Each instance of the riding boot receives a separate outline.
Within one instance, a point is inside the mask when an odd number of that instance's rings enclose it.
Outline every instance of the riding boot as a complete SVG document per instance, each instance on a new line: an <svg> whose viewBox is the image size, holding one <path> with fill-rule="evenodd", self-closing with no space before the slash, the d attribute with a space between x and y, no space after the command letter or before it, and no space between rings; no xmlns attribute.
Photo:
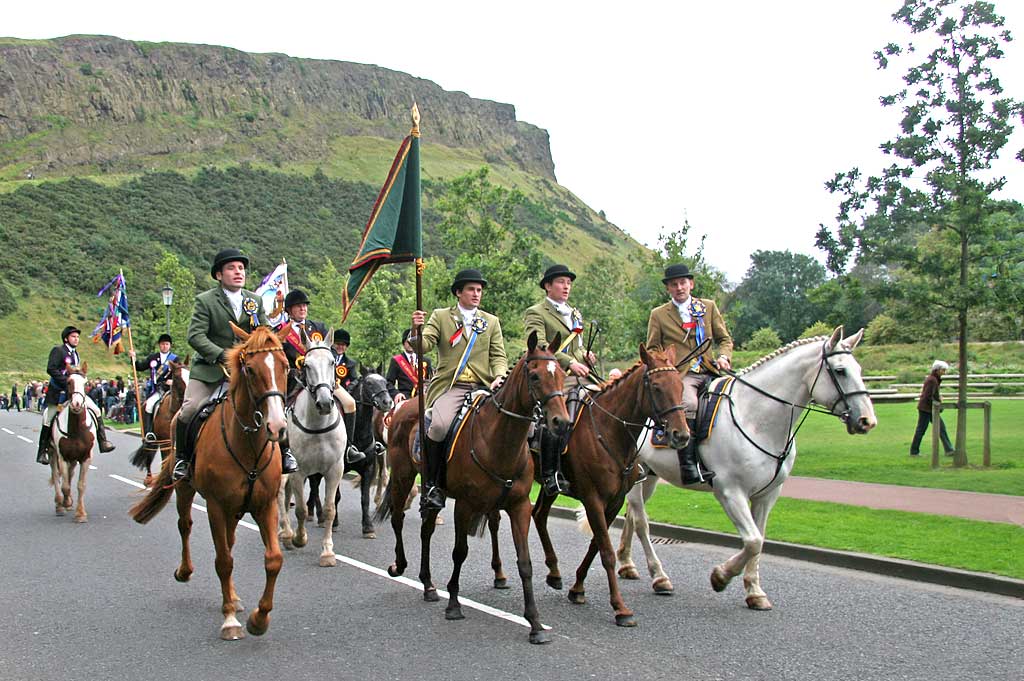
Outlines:
<svg viewBox="0 0 1024 681"><path fill-rule="evenodd" d="M156 437L153 431L153 414L149 412L143 406L142 415L142 433L144 441L149 442L155 441Z"/></svg>
<svg viewBox="0 0 1024 681"><path fill-rule="evenodd" d="M561 472L561 454L565 447L565 439L552 434L545 428L542 432L541 441L540 460L542 479L542 485L545 496L552 497L570 492L570 484Z"/></svg>
<svg viewBox="0 0 1024 681"><path fill-rule="evenodd" d="M355 420L356 414L354 413L343 413L343 419L346 431L348 446L345 457L345 463L355 463L364 459L366 455L354 445L354 436Z"/></svg>
<svg viewBox="0 0 1024 681"><path fill-rule="evenodd" d="M174 441L174 445L176 461L172 474L172 480L176 481L188 479L190 474L190 465L192 457L192 453L187 444L187 434L189 423L179 419L176 423Z"/></svg>
<svg viewBox="0 0 1024 681"><path fill-rule="evenodd" d="M445 495L440 486L444 465L444 443L432 441L428 436L424 441L424 449L422 453L426 460L426 477L422 482L420 509L421 517L431 510L441 511L445 505Z"/></svg>
<svg viewBox="0 0 1024 681"><path fill-rule="evenodd" d="M36 461L43 465L50 465L49 454L49 449L52 432L52 425L43 425L41 429Z"/></svg>
<svg viewBox="0 0 1024 681"><path fill-rule="evenodd" d="M109 442L106 436L105 427L103 423L103 417L99 415L94 415L94 421L96 428L96 437L100 453L107 453L114 450L115 446Z"/></svg>
<svg viewBox="0 0 1024 681"><path fill-rule="evenodd" d="M281 451L282 469L282 474L289 474L297 472L299 467L291 452L287 435L279 443Z"/></svg>
<svg viewBox="0 0 1024 681"><path fill-rule="evenodd" d="M702 483L712 484L714 473L703 466L697 454L697 439L695 435L696 424L694 419L687 419L691 436L685 448L677 450L683 485L692 485Z"/></svg>

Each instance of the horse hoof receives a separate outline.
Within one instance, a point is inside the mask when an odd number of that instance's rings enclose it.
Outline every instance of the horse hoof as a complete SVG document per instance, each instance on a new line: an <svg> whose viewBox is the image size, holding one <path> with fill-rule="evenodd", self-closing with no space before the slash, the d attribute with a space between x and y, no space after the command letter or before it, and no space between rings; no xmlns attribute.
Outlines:
<svg viewBox="0 0 1024 681"><path fill-rule="evenodd" d="M239 624L238 626L230 626L221 628L220 639L227 641L242 640L245 636L245 632Z"/></svg>
<svg viewBox="0 0 1024 681"><path fill-rule="evenodd" d="M319 559L319 567L332 567L336 566L336 559L334 553L331 554L321 555Z"/></svg>
<svg viewBox="0 0 1024 681"><path fill-rule="evenodd" d="M55 515L57 516L61 516L65 515L65 511L66 512L64 508L60 506L57 506L55 510Z"/></svg>
<svg viewBox="0 0 1024 681"><path fill-rule="evenodd" d="M766 596L747 596L746 601L747 607L752 610L759 611L770 611L773 607L771 603Z"/></svg>
<svg viewBox="0 0 1024 681"><path fill-rule="evenodd" d="M714 591L718 592L722 592L729 583L730 579L724 570L717 566L712 571L710 578L711 585Z"/></svg>
<svg viewBox="0 0 1024 681"><path fill-rule="evenodd" d="M506 578L495 578L494 581L494 589L504 590L509 588Z"/></svg>
<svg viewBox="0 0 1024 681"><path fill-rule="evenodd" d="M255 614L258 611L254 610L247 619L246 626L246 630L251 634L255 636L261 636L266 633L269 623L269 615L264 620L264 624L260 627L256 622Z"/></svg>
<svg viewBox="0 0 1024 681"><path fill-rule="evenodd" d="M466 618L459 607L448 607L445 612L445 620L461 620Z"/></svg>
<svg viewBox="0 0 1024 681"><path fill-rule="evenodd" d="M568 599L571 603L578 604L586 604L585 592L579 592L570 590L568 593Z"/></svg>
<svg viewBox="0 0 1024 681"><path fill-rule="evenodd" d="M652 585L654 592L659 595L672 595L674 591L674 587L668 578L663 577L654 581Z"/></svg>
<svg viewBox="0 0 1024 681"><path fill-rule="evenodd" d="M307 537L300 537L297 535L292 538L291 542L295 548L300 548L304 547L307 543Z"/></svg>
<svg viewBox="0 0 1024 681"><path fill-rule="evenodd" d="M616 625L622 627L636 627L637 623L633 614L615 614Z"/></svg>
<svg viewBox="0 0 1024 681"><path fill-rule="evenodd" d="M398 567L396 564L390 564L387 569L388 575L391 577L396 577L401 576L404 572L404 568L400 569Z"/></svg>
<svg viewBox="0 0 1024 681"><path fill-rule="evenodd" d="M376 534L374 530L369 530L371 531L364 531L362 535L364 539L377 539Z"/></svg>
<svg viewBox="0 0 1024 681"><path fill-rule="evenodd" d="M549 575L546 579L546 582L549 587L556 590L563 590L563 582L561 576L553 576Z"/></svg>
<svg viewBox="0 0 1024 681"><path fill-rule="evenodd" d="M87 523L88 519L86 515L82 515L80 516L75 516L74 521L76 523Z"/></svg>
<svg viewBox="0 0 1024 681"><path fill-rule="evenodd" d="M625 567L621 567L618 571L618 575L621 579L632 580L639 580L639 573L635 566L627 566Z"/></svg>
<svg viewBox="0 0 1024 681"><path fill-rule="evenodd" d="M540 630L542 631L531 632L529 635L529 642L532 644L545 644L551 642L551 635L546 631Z"/></svg>
<svg viewBox="0 0 1024 681"><path fill-rule="evenodd" d="M423 595L423 599L427 602L435 602L439 601L439 596L435 588L429 588L424 590Z"/></svg>
<svg viewBox="0 0 1024 681"><path fill-rule="evenodd" d="M178 570L175 570L173 574L175 580L181 583L188 582L190 578L190 575L183 575L185 576L180 575Z"/></svg>

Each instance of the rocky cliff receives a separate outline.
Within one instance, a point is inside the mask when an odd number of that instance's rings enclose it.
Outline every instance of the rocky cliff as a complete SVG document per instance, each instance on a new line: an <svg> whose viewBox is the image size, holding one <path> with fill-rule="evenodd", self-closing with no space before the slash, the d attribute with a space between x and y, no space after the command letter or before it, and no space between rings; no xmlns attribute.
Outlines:
<svg viewBox="0 0 1024 681"><path fill-rule="evenodd" d="M433 82L372 65L294 58L279 54L251 54L224 47L167 43L143 43L102 36L72 36L50 40L34 41L0 38L0 180L100 172L133 173L157 167L190 166L219 159L280 164L301 160L313 162L330 156L334 139L355 136L399 138L409 130L409 107L414 98L425 115L424 127L432 143L480 151L489 162L507 165L543 177L555 179L547 132L516 119L514 106L472 98L461 92L447 92Z"/></svg>

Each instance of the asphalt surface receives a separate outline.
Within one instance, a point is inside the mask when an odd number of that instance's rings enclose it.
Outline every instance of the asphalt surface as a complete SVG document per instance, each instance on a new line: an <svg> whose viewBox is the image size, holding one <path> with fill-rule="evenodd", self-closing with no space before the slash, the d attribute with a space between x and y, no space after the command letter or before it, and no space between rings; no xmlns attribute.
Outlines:
<svg viewBox="0 0 1024 681"><path fill-rule="evenodd" d="M40 415L0 412L0 523L0 680L163 679L286 678L290 680L367 677L375 679L773 679L1018 679L1024 664L1024 600L918 583L765 555L761 562L761 583L776 606L770 613L746 609L739 579L720 595L710 589L707 574L733 550L694 543L662 545L658 551L677 589L674 597L655 596L646 580L623 583L624 597L637 614L637 628L615 627L601 568L590 570L586 605L576 606L543 584L545 570L538 541L530 541L541 620L552 627L553 642L545 646L529 646L525 627L500 615L464 607L465 621L444 621L444 603L423 603L418 588L379 575L392 559L391 527L378 528L378 540L360 536L356 493L346 486L342 493L342 526L335 535L335 551L350 560L330 569L317 567L320 530L312 528L308 547L286 553L268 634L235 642L218 640L220 590L213 568L213 549L202 513L194 512L193 554L197 572L187 585L172 580L180 549L172 505L147 526L136 525L126 516L142 476L126 462L139 439L111 432L117 451L94 458L86 499L90 522L81 526L54 514L47 470L33 462ZM492 590L488 540L472 539L462 582L462 596L516 617L523 609L506 522L503 527L503 554L512 589ZM236 585L247 608L253 606L263 585L262 546L256 531L241 527L235 552ZM560 551L566 586L588 542L569 521L552 520L553 539ZM434 579L440 588L449 579L451 523L438 527L434 540ZM411 561L418 563L417 525L409 515L405 534Z"/></svg>

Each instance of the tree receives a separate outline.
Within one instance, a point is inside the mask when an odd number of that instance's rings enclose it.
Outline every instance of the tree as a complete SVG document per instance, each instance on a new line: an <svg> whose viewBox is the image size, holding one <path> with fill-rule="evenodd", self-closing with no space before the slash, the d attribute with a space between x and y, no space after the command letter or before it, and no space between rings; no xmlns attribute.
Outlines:
<svg viewBox="0 0 1024 681"><path fill-rule="evenodd" d="M954 466L966 466L966 404L968 309L992 299L976 266L999 251L991 217L995 204L990 197L1005 185L1005 177L992 177L988 172L1013 130L1014 120L1024 116L1022 102L1002 96L1003 89L992 68L1004 55L1001 46L1012 38L990 2L958 0L905 0L892 19L905 25L921 43L889 44L874 54L880 70L888 68L891 60L909 59L903 89L880 99L883 107L902 106L900 134L880 146L894 161L877 176L862 177L859 169L837 174L825 187L841 196L836 233L822 225L816 243L827 252L830 270L843 272L851 256L897 265L896 275L907 274L914 278L910 292L918 309L944 308L956 321L959 344L958 428ZM952 269L935 253L953 254ZM1024 150L1015 157L1024 161Z"/></svg>
<svg viewBox="0 0 1024 681"><path fill-rule="evenodd" d="M159 335L167 331L168 310L170 322L170 334L174 340L174 351L183 358L192 351L187 344L187 332L191 317L196 291L195 277L190 269L182 265L177 255L165 250L154 267L152 279L136 277L131 267L125 270L133 342L137 353L143 357L155 349ZM163 304L162 288L165 284L173 287L173 301L169 309ZM146 283L150 287L142 288ZM159 284L159 289L152 287Z"/></svg>
<svg viewBox="0 0 1024 681"><path fill-rule="evenodd" d="M737 309L732 316L733 324L732 333L737 342L744 343L758 328L772 327L785 343L797 338L801 332L818 319L820 310L810 299L809 294L825 282L825 268L810 256L784 251L767 251L757 250L751 256L752 264L736 291Z"/></svg>

